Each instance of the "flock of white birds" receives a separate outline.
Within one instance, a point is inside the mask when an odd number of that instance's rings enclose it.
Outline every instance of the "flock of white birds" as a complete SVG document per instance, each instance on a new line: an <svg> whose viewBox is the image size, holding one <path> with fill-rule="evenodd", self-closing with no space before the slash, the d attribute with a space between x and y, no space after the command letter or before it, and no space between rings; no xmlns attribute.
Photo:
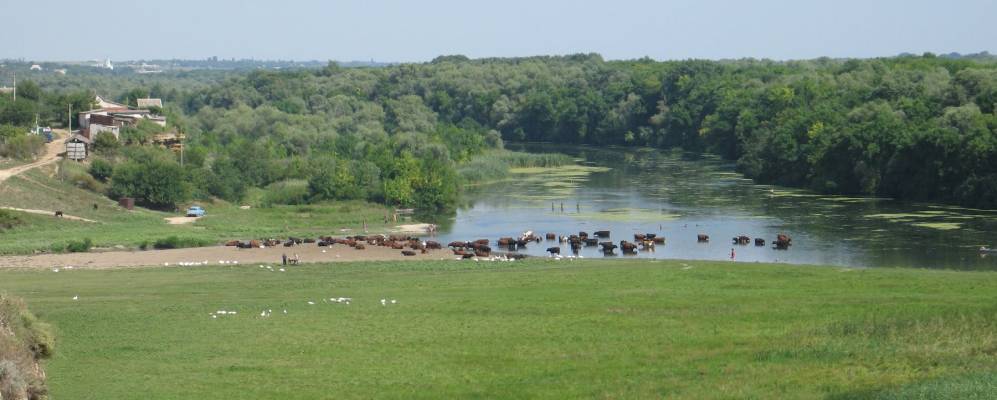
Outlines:
<svg viewBox="0 0 997 400"><path fill-rule="evenodd" d="M182 261L174 264L180 266L202 266L209 265L209 263L206 259L202 261ZM222 265L238 265L240 261L234 260L218 260L217 264ZM167 267L171 265L169 262L164 262L163 265Z"/></svg>

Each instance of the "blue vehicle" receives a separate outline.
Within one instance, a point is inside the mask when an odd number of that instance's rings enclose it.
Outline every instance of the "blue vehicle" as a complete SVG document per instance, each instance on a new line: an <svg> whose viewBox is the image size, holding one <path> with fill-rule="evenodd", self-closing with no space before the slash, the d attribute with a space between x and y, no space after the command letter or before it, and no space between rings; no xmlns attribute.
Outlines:
<svg viewBox="0 0 997 400"><path fill-rule="evenodd" d="M205 211L202 207L198 206L191 206L191 207L187 209L186 214L187 217L200 217L204 216L206 212Z"/></svg>

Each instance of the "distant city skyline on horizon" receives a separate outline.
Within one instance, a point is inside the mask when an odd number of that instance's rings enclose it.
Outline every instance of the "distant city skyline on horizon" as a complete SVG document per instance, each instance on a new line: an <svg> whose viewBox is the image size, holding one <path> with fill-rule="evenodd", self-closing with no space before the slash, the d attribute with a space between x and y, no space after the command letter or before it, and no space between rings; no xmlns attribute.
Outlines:
<svg viewBox="0 0 997 400"><path fill-rule="evenodd" d="M347 64L354 63L395 64L429 62L433 59L409 61L375 60L347 60L314 58L308 59L288 59L239 57L219 58L212 60L213 56L201 58L165 58L161 57L128 59L96 58L69 60L56 60L17 58L0 58L0 61L14 61L28 63L96 63L104 64L108 61L115 63L148 62L153 61L188 61L236 62L245 61L270 62L305 63L321 63L334 62ZM922 56L929 53L941 57L957 55L962 57L977 56L988 56L997 57L997 53L986 50L969 52L934 52L928 51L915 53L911 52L906 52L894 54L887 54L865 57L831 57L823 56L808 58L778 59L748 56L736 58L710 59L717 61L750 59L780 61L813 60L822 58L841 59L856 59L885 58L907 56ZM548 54L542 54L519 56L471 57L469 59L500 58L554 57L567 56L574 54L600 54L596 52L585 52L583 53ZM603 57L606 61L633 60L647 57L643 57L614 59ZM684 59L658 59L650 58L656 61L686 60ZM463 55L461 54L442 54L435 57Z"/></svg>
<svg viewBox="0 0 997 400"><path fill-rule="evenodd" d="M990 20L997 12L997 1L973 0L948 2L884 0L872 3L854 0L810 4L783 0L736 1L730 0L682 1L621 0L614 3L510 0L502 3L471 4L454 0L431 0L417 3L392 0L323 2L318 0L290 0L276 5L223 0L208 2L178 0L164 5L107 0L101 10L101 18L115 24L85 24L91 14L84 12L52 13L53 9L76 10L76 3L63 0L36 2L10 2L0 6L0 13L11 16L5 27L7 38L0 50L0 58L47 62L64 61L179 59L200 60L209 58L299 61L332 60L346 62L371 60L387 63L428 61L440 55L462 54L471 58L512 57L597 53L608 59L760 59L867 58L931 52L939 54L991 52L997 28ZM81 26L102 26L89 38L79 32Z"/></svg>

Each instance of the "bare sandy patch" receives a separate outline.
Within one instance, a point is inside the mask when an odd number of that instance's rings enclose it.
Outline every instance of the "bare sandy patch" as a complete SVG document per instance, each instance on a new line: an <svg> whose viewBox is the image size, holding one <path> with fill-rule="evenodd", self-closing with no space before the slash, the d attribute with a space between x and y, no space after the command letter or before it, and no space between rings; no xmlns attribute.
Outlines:
<svg viewBox="0 0 997 400"><path fill-rule="evenodd" d="M196 248L142 251L138 250L56 254L46 254L23 256L0 256L0 268L63 268L70 266L77 268L100 268L162 266L178 266L182 263L203 263L200 265L238 265L279 264L285 254L291 258L297 257L304 263L323 263L343 261L443 260L454 260L451 250L431 250L425 254L417 254L413 256L403 256L400 251L385 247L371 246L361 251L344 245L334 245L330 247L320 247L315 244L304 244L300 246L245 249L225 246L217 246Z"/></svg>
<svg viewBox="0 0 997 400"><path fill-rule="evenodd" d="M168 217L164 218L168 224L172 225L189 224L195 222L200 217Z"/></svg>
<svg viewBox="0 0 997 400"><path fill-rule="evenodd" d="M427 233L434 229L434 225L426 223L422 223L418 224L411 224L399 225L395 227L392 231L398 233L415 233L422 234Z"/></svg>

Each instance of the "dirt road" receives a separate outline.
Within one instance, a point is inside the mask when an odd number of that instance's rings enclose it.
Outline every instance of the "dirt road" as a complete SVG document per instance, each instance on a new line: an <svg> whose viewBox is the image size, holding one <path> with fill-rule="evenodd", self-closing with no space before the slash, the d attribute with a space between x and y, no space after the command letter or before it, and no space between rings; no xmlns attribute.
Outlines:
<svg viewBox="0 0 997 400"><path fill-rule="evenodd" d="M162 266L180 266L180 263L205 263L209 265L232 264L236 261L241 265L280 264L282 254L286 254L290 257L297 255L303 263L350 261L432 260L451 260L455 258L449 250L432 250L427 253L414 256L403 256L400 251L383 247L371 246L364 250L358 250L342 245L335 245L331 247L319 247L313 243L288 248L280 247L260 249L242 249L222 246L167 250L91 252L87 253L48 254L25 256L0 256L0 268L63 268L70 266L77 268L100 268Z"/></svg>
<svg viewBox="0 0 997 400"><path fill-rule="evenodd" d="M37 160L31 163L0 170L0 184L11 177L40 166L50 164L56 162L59 158L59 154L65 151L63 140L68 133L63 130L57 130L53 129L53 141L45 145L45 153Z"/></svg>
<svg viewBox="0 0 997 400"><path fill-rule="evenodd" d="M24 212L34 214L54 216L54 211L48 210L28 209L2 206L1 209ZM65 214L61 217L70 220L74 220L93 223L96 223L97 221L92 220L76 216L68 215Z"/></svg>

